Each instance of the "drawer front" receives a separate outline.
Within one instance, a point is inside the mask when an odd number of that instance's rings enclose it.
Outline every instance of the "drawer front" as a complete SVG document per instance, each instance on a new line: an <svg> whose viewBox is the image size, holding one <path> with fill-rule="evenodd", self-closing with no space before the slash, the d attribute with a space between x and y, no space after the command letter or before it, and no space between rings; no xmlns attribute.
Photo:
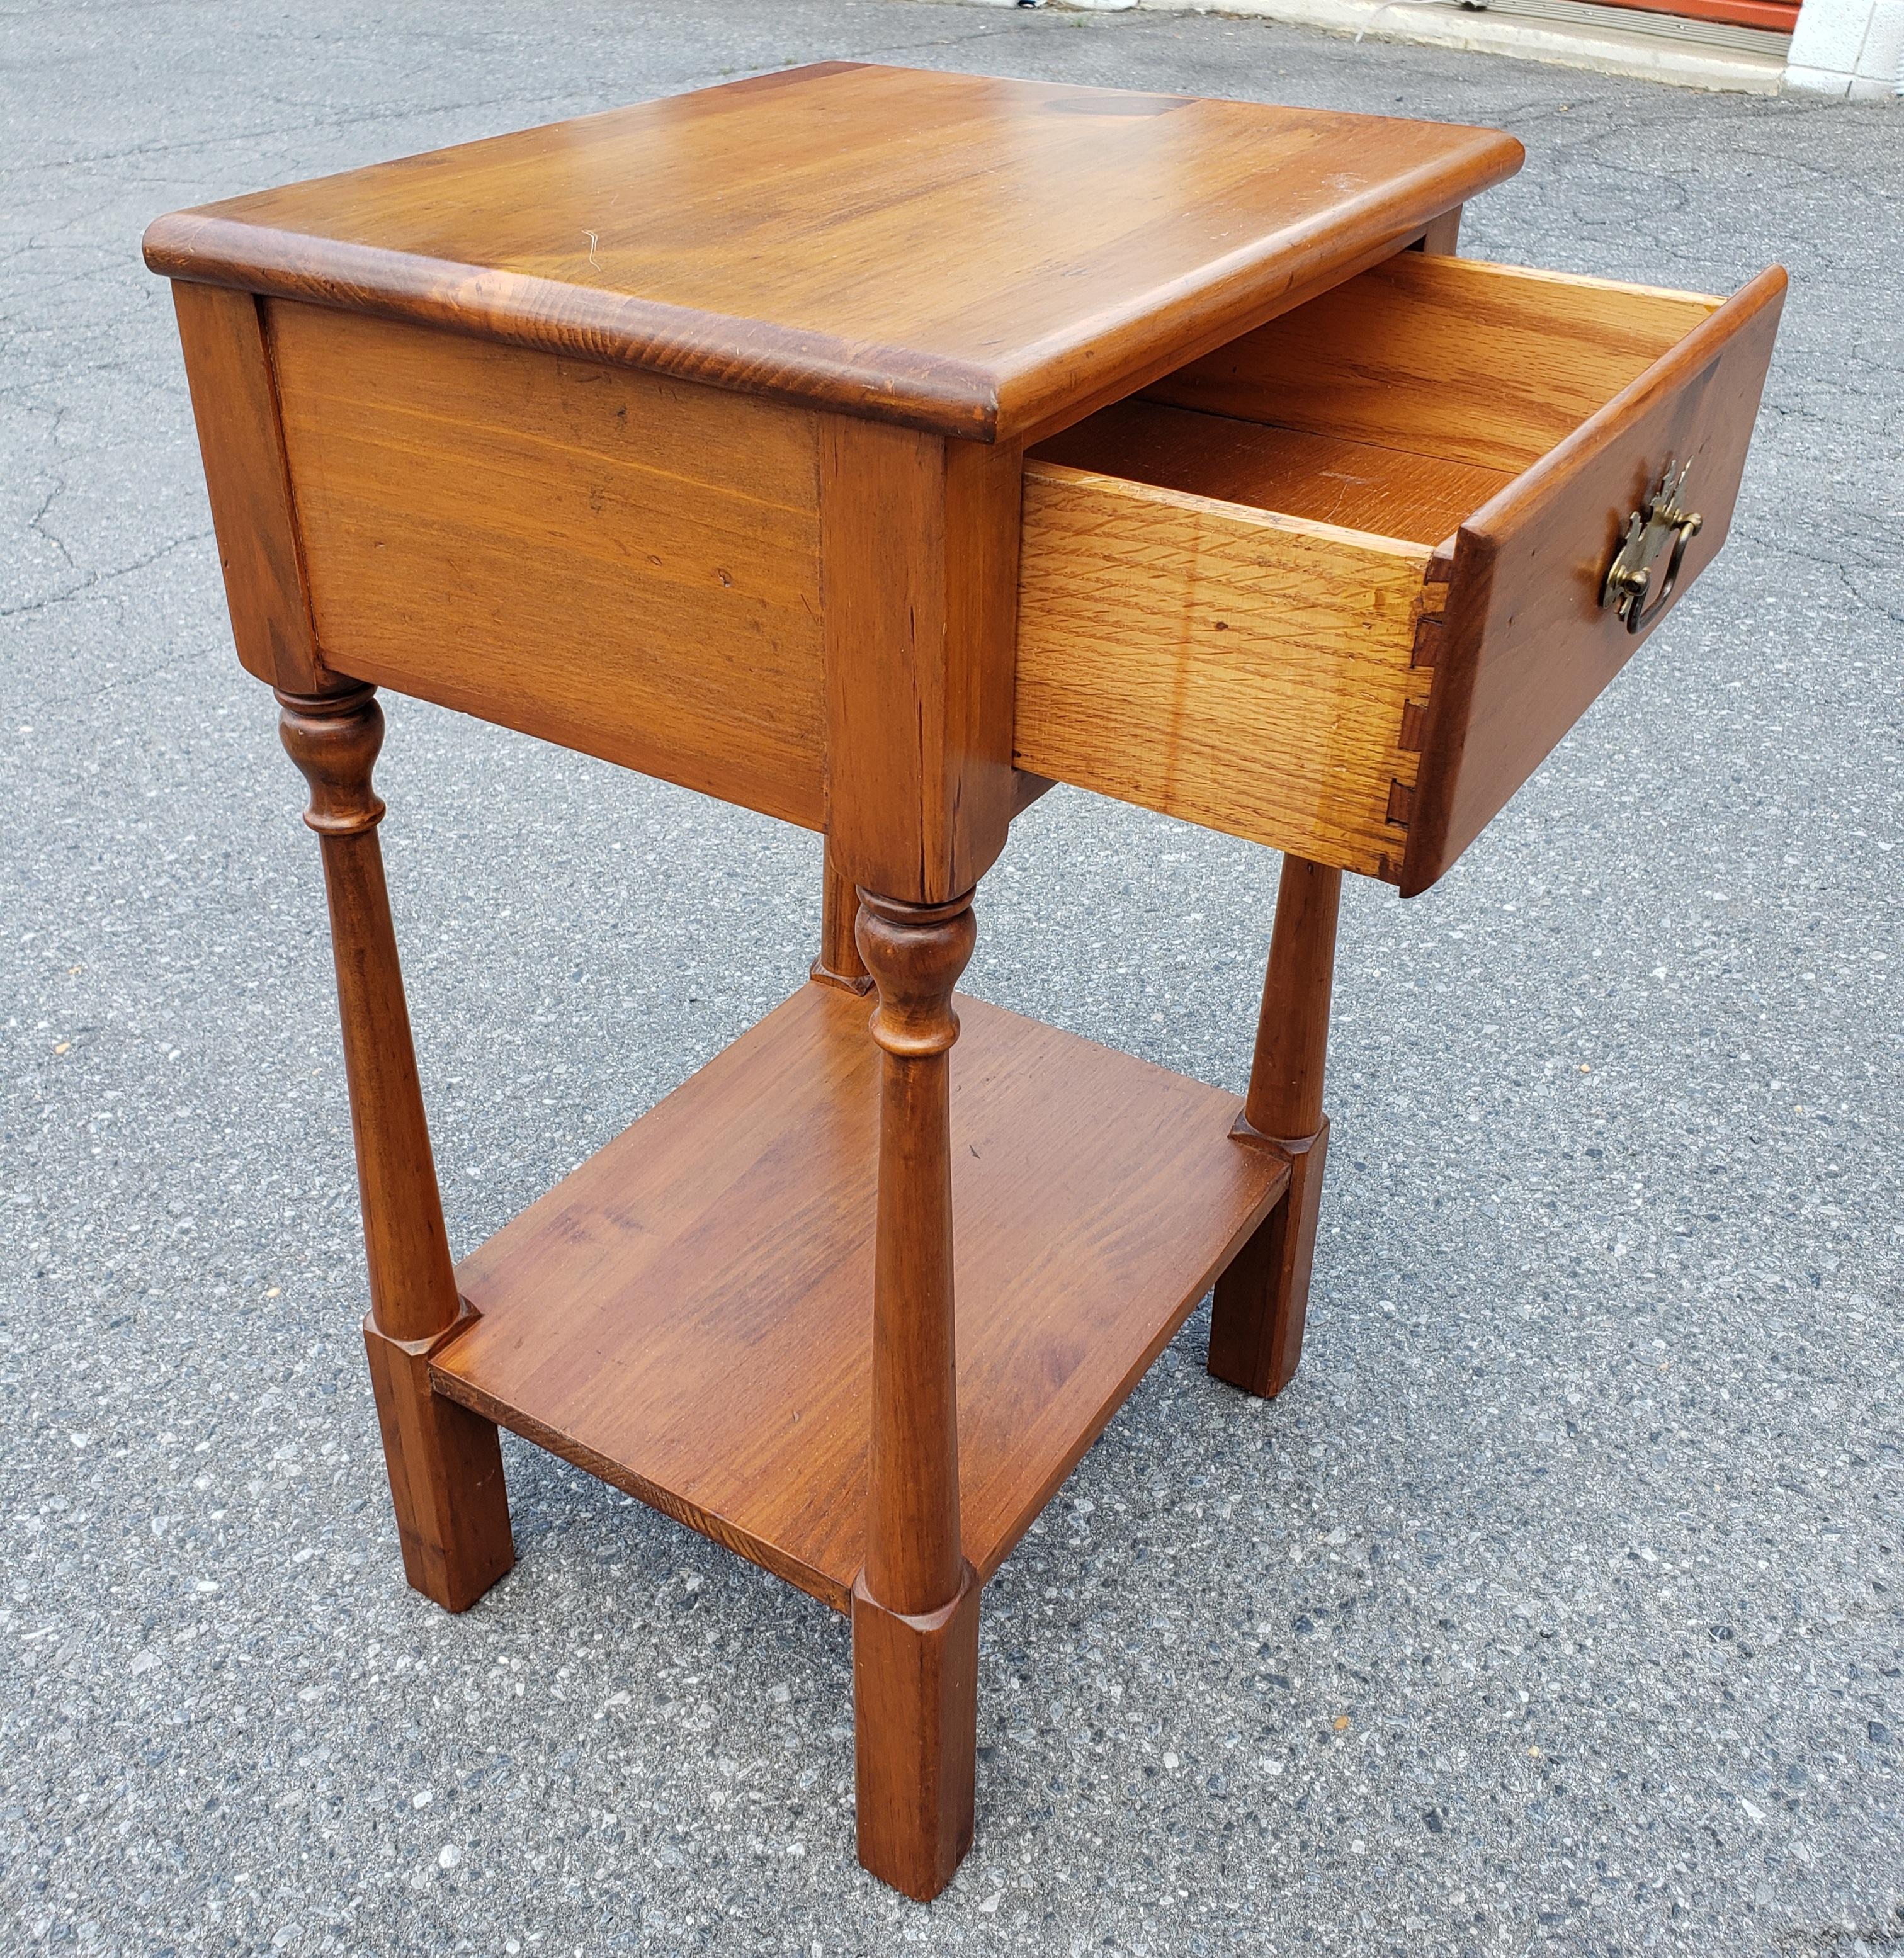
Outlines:
<svg viewBox="0 0 1904 1958"><path fill-rule="evenodd" d="M289 472L320 657L327 669L392 687L813 829L823 823L824 739L817 433L812 416L730 393L407 325L277 300L266 306Z"/></svg>
<svg viewBox="0 0 1904 1958"><path fill-rule="evenodd" d="M1017 708L1018 765L1421 892L1445 871L1631 657L1644 638L1600 598L1627 522L1670 461L1689 467L1686 505L1700 515L1670 604L1725 542L1775 333L1785 277L1769 271L1731 301L1407 252L1044 443L1027 462Z"/></svg>
<svg viewBox="0 0 1904 1958"><path fill-rule="evenodd" d="M1460 527L1452 555L1430 574L1449 581L1440 623L1424 633L1424 654L1434 667L1417 785L1409 802L1402 892L1414 895L1434 883L1510 797L1644 642L1614 610L1601 605L1602 586L1631 512L1640 508L1668 461L1690 465L1684 502L1703 521L1688 546L1671 608L1726 540L1787 283L1782 270L1772 268L1719 308Z"/></svg>

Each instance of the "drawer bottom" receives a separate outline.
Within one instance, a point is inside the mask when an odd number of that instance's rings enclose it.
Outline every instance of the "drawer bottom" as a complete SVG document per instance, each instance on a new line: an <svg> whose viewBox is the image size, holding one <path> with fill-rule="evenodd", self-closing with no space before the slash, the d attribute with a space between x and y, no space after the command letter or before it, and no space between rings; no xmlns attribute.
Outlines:
<svg viewBox="0 0 1904 1958"><path fill-rule="evenodd" d="M1513 480L1513 471L1353 439L1291 429L1136 399L1103 412L1039 448L1039 459L1348 529L1434 547L1451 537L1461 523Z"/></svg>

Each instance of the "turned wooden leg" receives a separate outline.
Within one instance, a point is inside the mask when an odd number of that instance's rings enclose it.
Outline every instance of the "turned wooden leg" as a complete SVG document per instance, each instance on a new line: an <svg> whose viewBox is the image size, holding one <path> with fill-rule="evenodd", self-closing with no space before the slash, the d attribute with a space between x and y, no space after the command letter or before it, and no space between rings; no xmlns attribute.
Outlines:
<svg viewBox="0 0 1904 1958"><path fill-rule="evenodd" d="M515 1557L496 1427L431 1390L429 1354L459 1329L462 1313L442 1218L376 829L385 809L370 781L384 723L372 688L354 686L327 696L278 694L283 743L310 785L306 821L322 839L372 1300L364 1329L405 1568L410 1584L451 1611L464 1611L510 1568Z"/></svg>
<svg viewBox="0 0 1904 1958"><path fill-rule="evenodd" d="M1218 1281L1214 1295L1208 1366L1212 1374L1259 1396L1275 1396L1290 1383L1300 1360L1327 1144L1323 1095L1341 880L1341 871L1288 857L1283 867L1251 1076L1240 1131L1269 1143L1288 1160L1289 1190Z"/></svg>
<svg viewBox="0 0 1904 1958"><path fill-rule="evenodd" d="M962 1554L959 1513L952 1258L949 1053L959 1031L951 993L974 943L970 895L939 907L904 905L861 891L857 943L879 993L871 1031L883 1051L873 1310L866 1552L853 1606L858 1849L861 1863L884 1880L920 1901L938 1894L971 1844L974 1816L979 1584Z"/></svg>
<svg viewBox="0 0 1904 1958"><path fill-rule="evenodd" d="M825 851L820 952L809 968L809 976L815 980L853 993L867 993L873 985L858 949L855 930L859 899L851 882L838 867L829 841Z"/></svg>

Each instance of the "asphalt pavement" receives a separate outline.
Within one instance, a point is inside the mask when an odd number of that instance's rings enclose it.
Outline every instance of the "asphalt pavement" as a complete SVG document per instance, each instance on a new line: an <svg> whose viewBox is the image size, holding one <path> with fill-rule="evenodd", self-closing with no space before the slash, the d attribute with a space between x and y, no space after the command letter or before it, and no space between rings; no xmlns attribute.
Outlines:
<svg viewBox="0 0 1904 1958"><path fill-rule="evenodd" d="M1904 110L1719 95L1208 17L1003 11L880 0L99 5L0 15L0 1951L114 1954L653 1953L1877 1953L1904 1945L1899 851ZM854 1861L847 1629L825 1608L553 1459L506 1439L520 1565L466 1617L444 1616L403 1586L357 1329L365 1288L317 857L265 694L234 662L166 291L138 262L140 231L163 210L795 62L840 55L1500 124L1526 141L1526 170L1472 208L1464 246L1481 257L1719 292L1782 260L1793 289L1730 549L1443 886L1415 903L1358 885L1343 917L1327 1203L1303 1372L1266 1407L1209 1380L1194 1317L986 1593L977 1845L933 1906L885 1890ZM818 848L811 837L420 705L389 701L385 838L454 1246L469 1249L797 985L817 933ZM982 891L971 990L1211 1081L1243 1085L1278 868L1272 854L1064 790L1030 811Z"/></svg>

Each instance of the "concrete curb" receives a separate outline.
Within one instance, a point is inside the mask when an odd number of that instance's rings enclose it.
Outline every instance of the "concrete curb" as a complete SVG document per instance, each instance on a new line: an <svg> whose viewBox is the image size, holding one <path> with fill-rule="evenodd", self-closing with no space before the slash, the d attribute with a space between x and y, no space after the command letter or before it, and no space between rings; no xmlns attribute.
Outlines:
<svg viewBox="0 0 1904 1958"><path fill-rule="evenodd" d="M1052 6L1083 11L1211 13L1275 21L1371 39L1491 53L1707 90L1776 94L1781 88L1785 65L1779 57L1679 44L1656 34L1471 9L1453 0L1224 0L1216 6L1204 0L1048 0ZM1015 5L1018 0L968 0L969 5Z"/></svg>

